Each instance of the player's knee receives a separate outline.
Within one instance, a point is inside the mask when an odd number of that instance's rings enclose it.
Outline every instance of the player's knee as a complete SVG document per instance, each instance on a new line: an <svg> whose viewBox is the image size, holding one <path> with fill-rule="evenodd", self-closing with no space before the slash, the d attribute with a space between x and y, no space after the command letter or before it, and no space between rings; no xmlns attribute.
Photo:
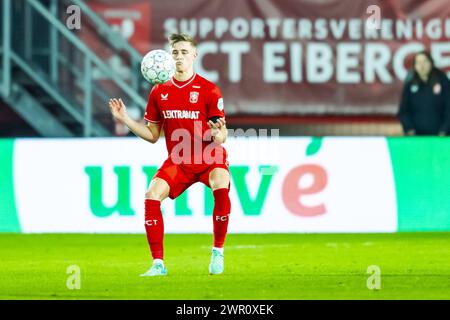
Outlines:
<svg viewBox="0 0 450 320"><path fill-rule="evenodd" d="M210 180L210 186L212 190L215 190L220 188L221 186L220 182L218 182L214 180Z"/></svg>
<svg viewBox="0 0 450 320"><path fill-rule="evenodd" d="M156 200L160 200L158 199L154 199L156 198L156 194L155 193L151 191L147 191L145 194L145 198L147 199Z"/></svg>
<svg viewBox="0 0 450 320"><path fill-rule="evenodd" d="M158 178L156 178L151 181L150 186L146 193L145 194L146 199L157 200L161 201L168 197L170 187L169 189L168 183L163 180Z"/></svg>
<svg viewBox="0 0 450 320"><path fill-rule="evenodd" d="M212 190L214 190L224 188L228 188L229 184L229 177L225 176L221 177L211 178L209 182L210 182L210 186Z"/></svg>
<svg viewBox="0 0 450 320"><path fill-rule="evenodd" d="M212 170L209 177L209 182L212 189L227 188L230 182L230 176L228 171L222 168L217 168L213 170Z"/></svg>
<svg viewBox="0 0 450 320"><path fill-rule="evenodd" d="M157 200L161 201L165 198L162 192L158 192L157 190L149 190L145 193L145 197L146 199Z"/></svg>

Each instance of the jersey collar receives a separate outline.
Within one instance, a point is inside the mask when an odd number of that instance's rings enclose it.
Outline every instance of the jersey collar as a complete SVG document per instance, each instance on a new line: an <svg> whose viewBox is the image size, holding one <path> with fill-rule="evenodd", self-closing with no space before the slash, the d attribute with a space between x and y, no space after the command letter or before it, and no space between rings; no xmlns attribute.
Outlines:
<svg viewBox="0 0 450 320"><path fill-rule="evenodd" d="M174 85L179 88L182 88L186 86L192 82L196 76L196 73L194 73L192 77L190 79L183 82L177 81L173 76L171 80L173 85Z"/></svg>

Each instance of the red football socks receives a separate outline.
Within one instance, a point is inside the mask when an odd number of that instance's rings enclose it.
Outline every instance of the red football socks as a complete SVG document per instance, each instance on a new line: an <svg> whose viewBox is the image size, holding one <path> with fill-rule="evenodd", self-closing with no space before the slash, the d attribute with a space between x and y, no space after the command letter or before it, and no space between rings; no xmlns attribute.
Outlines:
<svg viewBox="0 0 450 320"><path fill-rule="evenodd" d="M214 243L214 247L219 248L223 248L227 232L227 230L231 208L231 204L229 196L229 189L224 188L213 191L214 198L213 223Z"/></svg>
<svg viewBox="0 0 450 320"><path fill-rule="evenodd" d="M145 199L145 227L148 241L153 259L163 259L163 248L164 226L162 214L161 209L161 202L157 200Z"/></svg>

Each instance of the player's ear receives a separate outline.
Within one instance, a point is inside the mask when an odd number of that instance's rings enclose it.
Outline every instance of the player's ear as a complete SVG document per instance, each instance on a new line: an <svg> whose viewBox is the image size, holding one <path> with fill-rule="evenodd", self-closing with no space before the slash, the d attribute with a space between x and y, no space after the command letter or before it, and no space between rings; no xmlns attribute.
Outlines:
<svg viewBox="0 0 450 320"><path fill-rule="evenodd" d="M191 45L191 46L193 50L193 57L196 58L198 54L197 53L197 47L192 44Z"/></svg>

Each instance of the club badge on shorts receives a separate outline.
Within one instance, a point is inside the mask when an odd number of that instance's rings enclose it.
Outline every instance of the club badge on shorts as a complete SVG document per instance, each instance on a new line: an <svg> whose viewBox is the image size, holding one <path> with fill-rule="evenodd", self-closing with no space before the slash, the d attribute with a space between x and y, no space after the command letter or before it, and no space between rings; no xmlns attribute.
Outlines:
<svg viewBox="0 0 450 320"><path fill-rule="evenodd" d="M439 95L441 92L442 88L440 84L438 83L439 84L435 84L433 88L433 91L435 95Z"/></svg>
<svg viewBox="0 0 450 320"><path fill-rule="evenodd" d="M197 103L198 101L199 96L199 92L190 92L190 103Z"/></svg>

